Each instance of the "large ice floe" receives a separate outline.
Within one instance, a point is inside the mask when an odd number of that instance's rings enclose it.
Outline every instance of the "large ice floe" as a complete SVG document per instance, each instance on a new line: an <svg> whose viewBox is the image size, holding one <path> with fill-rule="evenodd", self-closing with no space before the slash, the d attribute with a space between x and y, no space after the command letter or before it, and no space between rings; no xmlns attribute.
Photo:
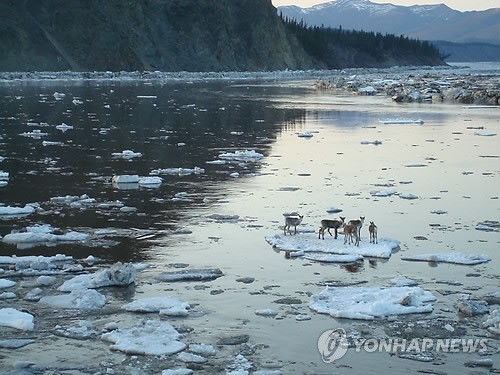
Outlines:
<svg viewBox="0 0 500 375"><path fill-rule="evenodd" d="M179 341L180 335L171 324L165 321L148 320L144 320L132 327L118 329L108 333L104 333L100 338L104 341L114 343L109 347L113 350L121 351L128 354L151 355L170 355L181 351L186 348L186 344Z"/></svg>
<svg viewBox="0 0 500 375"><path fill-rule="evenodd" d="M433 294L420 287L407 287L327 287L318 294L312 296L309 306L312 310L338 318L372 320L376 318L418 313L427 313L432 312L433 308L432 302L436 300Z"/></svg>
<svg viewBox="0 0 500 375"><path fill-rule="evenodd" d="M399 241L385 238L380 238L377 244L369 243L369 238L362 238L359 247L352 245L344 244L343 236L339 236L337 240L329 238L324 240L318 239L317 233L299 233L296 235L283 235L279 234L265 237L266 241L274 248L282 251L299 252L299 255L305 255L308 259L329 262L335 262L333 254L349 256L353 258L339 257L337 261L340 262L355 261L363 257L390 258L393 252L399 248ZM326 257L320 257L321 253ZM327 258L326 255L331 255Z"/></svg>
<svg viewBox="0 0 500 375"><path fill-rule="evenodd" d="M186 316L190 307L188 303L179 300L173 297L149 297L147 298L143 298L126 304L122 306L122 309L130 312L151 313L158 312L162 315L169 316Z"/></svg>
<svg viewBox="0 0 500 375"><path fill-rule="evenodd" d="M23 207L1 206L0 207L0 217L6 217L10 218L15 217L28 216L34 213L35 212L35 208L31 205L26 205Z"/></svg>
<svg viewBox="0 0 500 375"><path fill-rule="evenodd" d="M416 261L439 262L456 264L467 265L475 265L491 261L491 257L484 255L465 254L457 252L448 253L433 253L419 254L402 257L402 260L411 261Z"/></svg>
<svg viewBox="0 0 500 375"><path fill-rule="evenodd" d="M253 150L237 150L234 152L228 152L219 154L219 159L230 161L239 162L254 162L258 161L264 157L264 155Z"/></svg>
<svg viewBox="0 0 500 375"><path fill-rule="evenodd" d="M104 295L92 289L83 289L81 290L75 290L68 294L49 296L42 297L39 301L40 304L48 305L57 308L90 310L99 309L105 305L107 301Z"/></svg>
<svg viewBox="0 0 500 375"><path fill-rule="evenodd" d="M10 233L4 236L2 240L4 243L16 244L20 247L30 247L30 244L49 244L59 242L79 242L88 240L91 236L89 234L72 231L62 234L53 233L57 230L49 225L36 225L27 227L25 232Z"/></svg>
<svg viewBox="0 0 500 375"><path fill-rule="evenodd" d="M17 310L13 308L0 308L0 326L13 328L21 330L30 331L34 330L34 316L28 313Z"/></svg>
<svg viewBox="0 0 500 375"><path fill-rule="evenodd" d="M58 289L58 290L66 292L112 286L126 286L135 282L137 270L131 263L122 264L121 262L117 262L110 267L91 274L84 274L76 276L75 277L64 282Z"/></svg>

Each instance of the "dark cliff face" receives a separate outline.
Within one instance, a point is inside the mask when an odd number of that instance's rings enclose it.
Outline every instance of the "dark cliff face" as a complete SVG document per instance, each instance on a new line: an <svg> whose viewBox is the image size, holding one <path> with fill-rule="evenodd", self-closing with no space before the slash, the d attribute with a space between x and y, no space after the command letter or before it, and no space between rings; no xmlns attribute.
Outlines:
<svg viewBox="0 0 500 375"><path fill-rule="evenodd" d="M70 0L4 0L0 5L3 20L0 24L0 70L6 71L19 70L132 70L195 71L296 69L311 66L311 60L293 37L289 37L270 0Z"/></svg>
<svg viewBox="0 0 500 375"><path fill-rule="evenodd" d="M0 71L118 71L149 70L172 71L256 71L336 67L334 63L310 55L295 35L289 31L277 14L270 0L25 0L1 0L0 8ZM389 62L402 65L400 61L391 57L385 61L377 61L374 66L384 66ZM335 52L334 61L342 61L345 49L339 49ZM336 64L340 67L351 64L349 59L343 64ZM352 66L367 66L366 61Z"/></svg>

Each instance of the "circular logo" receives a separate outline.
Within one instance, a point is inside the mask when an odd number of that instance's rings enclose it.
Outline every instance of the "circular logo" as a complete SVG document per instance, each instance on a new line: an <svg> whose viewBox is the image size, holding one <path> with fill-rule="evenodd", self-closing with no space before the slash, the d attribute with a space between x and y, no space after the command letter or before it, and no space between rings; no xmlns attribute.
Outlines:
<svg viewBox="0 0 500 375"><path fill-rule="evenodd" d="M345 329L340 328L328 330L322 333L318 340L318 349L322 359L326 363L332 363L337 360L341 358L346 354L348 347L348 342Z"/></svg>

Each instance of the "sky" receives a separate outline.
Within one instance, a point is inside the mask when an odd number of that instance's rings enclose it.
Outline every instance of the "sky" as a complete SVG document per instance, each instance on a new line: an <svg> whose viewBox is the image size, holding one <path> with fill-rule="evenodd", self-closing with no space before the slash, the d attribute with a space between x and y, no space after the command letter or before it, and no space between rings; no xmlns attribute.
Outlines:
<svg viewBox="0 0 500 375"><path fill-rule="evenodd" d="M493 8L500 8L500 0L418 0L420 1L412 0L371 0L372 2L379 3L391 3L397 5L409 6L412 5L423 5L444 3L449 7L460 11L483 10ZM310 7L317 4L328 2L328 0L272 0L272 2L275 7L285 5L295 5L303 8Z"/></svg>

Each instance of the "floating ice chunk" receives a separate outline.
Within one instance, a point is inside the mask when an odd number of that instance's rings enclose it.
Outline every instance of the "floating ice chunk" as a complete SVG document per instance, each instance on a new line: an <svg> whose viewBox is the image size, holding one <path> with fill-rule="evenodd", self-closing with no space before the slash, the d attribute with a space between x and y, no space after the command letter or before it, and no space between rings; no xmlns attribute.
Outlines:
<svg viewBox="0 0 500 375"><path fill-rule="evenodd" d="M141 312L146 313L155 312L159 312L163 310L177 311L182 312L182 311L187 312L190 307L188 303L181 301L176 298L172 297L150 297L146 298L143 298L126 304L122 306L122 309L132 312Z"/></svg>
<svg viewBox="0 0 500 375"><path fill-rule="evenodd" d="M364 145L372 144L373 145L381 145L383 142L379 140L374 140L372 141L361 141L360 143Z"/></svg>
<svg viewBox="0 0 500 375"><path fill-rule="evenodd" d="M190 344L189 346L189 350L194 353L204 356L213 356L217 353L216 352L215 348L211 345L207 344Z"/></svg>
<svg viewBox="0 0 500 375"><path fill-rule="evenodd" d="M158 97L155 95L137 95L137 98L142 99L155 99Z"/></svg>
<svg viewBox="0 0 500 375"><path fill-rule="evenodd" d="M273 317L277 315L278 315L278 311L277 311L273 309L257 309L256 311L255 309L255 314L260 316Z"/></svg>
<svg viewBox="0 0 500 375"><path fill-rule="evenodd" d="M35 208L30 205L26 205L22 207L0 206L0 216L27 216L32 214L35 212Z"/></svg>
<svg viewBox="0 0 500 375"><path fill-rule="evenodd" d="M1 171L0 172L0 181L8 181L9 179L9 172ZM0 161L4 160L2 159L4 158L0 157Z"/></svg>
<svg viewBox="0 0 500 375"><path fill-rule="evenodd" d="M68 294L42 297L39 301L39 303L59 308L74 309L101 309L106 303L106 297L102 294L92 289L83 289L81 290L75 290Z"/></svg>
<svg viewBox="0 0 500 375"><path fill-rule="evenodd" d="M66 95L67 94L56 92L54 92L53 96L55 99L56 100L62 100Z"/></svg>
<svg viewBox="0 0 500 375"><path fill-rule="evenodd" d="M116 175L112 177L112 184L116 185L119 184L138 184L140 179L138 175Z"/></svg>
<svg viewBox="0 0 500 375"><path fill-rule="evenodd" d="M210 214L212 215L208 215L207 218L217 221L222 222L234 222L238 220L239 220L239 215L235 215L217 214Z"/></svg>
<svg viewBox="0 0 500 375"><path fill-rule="evenodd" d="M18 134L25 137L29 137L35 139L40 139L45 136L48 136L48 133L43 132L42 133L40 129L35 129L31 132L25 132Z"/></svg>
<svg viewBox="0 0 500 375"><path fill-rule="evenodd" d="M484 136L489 137L498 135L496 134L498 133L489 132L475 132L474 135L480 136Z"/></svg>
<svg viewBox="0 0 500 375"><path fill-rule="evenodd" d="M331 214L335 213L339 213L343 211L342 209L334 207L329 207L331 208L327 208L326 211L327 213Z"/></svg>
<svg viewBox="0 0 500 375"><path fill-rule="evenodd" d="M418 199L418 196L410 193L403 193L399 194L399 196L401 199L412 200Z"/></svg>
<svg viewBox="0 0 500 375"><path fill-rule="evenodd" d="M477 224L475 229L478 230L492 232L499 232L500 230L500 222L498 221L487 220Z"/></svg>
<svg viewBox="0 0 500 375"><path fill-rule="evenodd" d="M362 238L359 247L350 245L344 245L343 239L319 240L315 233L304 233L291 236L285 236L281 234L267 237L264 239L274 248L285 251L303 251L306 253L316 253L320 252L329 254L352 255L357 255L367 257L390 258L391 254L400 246L398 241L379 237L378 244L369 243L368 238Z"/></svg>
<svg viewBox="0 0 500 375"><path fill-rule="evenodd" d="M77 339L86 339L91 338L97 335L97 332L93 328L92 322L85 320L80 320L76 326L67 326L65 327L58 325L55 328L55 332L59 335L66 337Z"/></svg>
<svg viewBox="0 0 500 375"><path fill-rule="evenodd" d="M153 187L159 187L161 184L163 180L161 177L151 176L153 177L140 177L139 181L138 182L140 186L152 188Z"/></svg>
<svg viewBox="0 0 500 375"><path fill-rule="evenodd" d="M447 211L441 210L434 210L430 212L433 214L442 215L444 214L447 214Z"/></svg>
<svg viewBox="0 0 500 375"><path fill-rule="evenodd" d="M186 368L177 368L173 369L167 369L162 371L161 375L191 375L194 373L193 370Z"/></svg>
<svg viewBox="0 0 500 375"><path fill-rule="evenodd" d="M200 364L205 363L209 360L208 359L200 355L195 354L191 353L183 352L177 356L177 359L183 362L190 363L195 363Z"/></svg>
<svg viewBox="0 0 500 375"><path fill-rule="evenodd" d="M424 121L421 119L383 119L379 121L383 123L384 124L420 124L420 125L424 124Z"/></svg>
<svg viewBox="0 0 500 375"><path fill-rule="evenodd" d="M264 156L263 154L259 153L254 150L238 150L233 153L223 153L219 155L219 158L225 160L237 161L246 162L254 162L259 160L263 158Z"/></svg>
<svg viewBox="0 0 500 375"><path fill-rule="evenodd" d="M205 173L205 169L201 168L195 166L194 168L174 168L156 169L151 171L150 174L153 175L172 175L185 176L189 175L194 174L196 175Z"/></svg>
<svg viewBox="0 0 500 375"><path fill-rule="evenodd" d="M0 308L0 326L9 327L21 330L30 331L34 330L34 316L28 313L22 312L17 310L13 308Z"/></svg>
<svg viewBox="0 0 500 375"><path fill-rule="evenodd" d="M365 287L327 287L318 294L312 296L309 306L312 310L338 318L358 319L371 320L377 317L383 317L408 314L432 312L433 308L432 302L437 299L430 292L418 287L393 287L387 288Z"/></svg>
<svg viewBox="0 0 500 375"><path fill-rule="evenodd" d="M11 287L17 284L16 283L16 282L11 280L5 279L0 279L0 289L10 288Z"/></svg>
<svg viewBox="0 0 500 375"><path fill-rule="evenodd" d="M72 130L73 128L73 126L67 125L67 124L63 122L62 124L56 126L56 129L62 131L62 132L66 132L68 130Z"/></svg>
<svg viewBox="0 0 500 375"><path fill-rule="evenodd" d="M397 191L394 189L387 189L385 190L374 190L370 191L370 193L372 196L379 197L386 197L391 196L397 194Z"/></svg>
<svg viewBox="0 0 500 375"><path fill-rule="evenodd" d="M251 369L253 365L251 361L250 361L242 355L238 354L235 359L235 361L230 364L227 365L226 370L226 375L247 375L249 374L249 370Z"/></svg>
<svg viewBox="0 0 500 375"><path fill-rule="evenodd" d="M356 91L360 94L367 95L374 95L378 92L377 91L373 86L367 86L365 87L360 88Z"/></svg>
<svg viewBox="0 0 500 375"><path fill-rule="evenodd" d="M72 291L93 288L97 288L111 286L126 286L132 284L135 280L137 271L133 265L129 263L123 264L121 262L117 262L110 267L99 271L93 274L78 275L71 279L64 282L58 289L61 291Z"/></svg>
<svg viewBox="0 0 500 375"><path fill-rule="evenodd" d="M0 300L14 299L16 298L16 294L12 292L3 292L1 293L0 294Z"/></svg>
<svg viewBox="0 0 500 375"><path fill-rule="evenodd" d="M303 131L305 132L301 132L297 133L297 136L301 138L311 138L315 135L310 131Z"/></svg>
<svg viewBox="0 0 500 375"><path fill-rule="evenodd" d="M454 253L432 253L420 254L402 257L401 260L413 261L417 261L438 262L458 264L467 265L474 265L488 262L492 259L485 255L477 255L467 254L456 252L458 253L452 252Z"/></svg>
<svg viewBox="0 0 500 375"><path fill-rule="evenodd" d="M128 354L151 355L169 355L177 353L185 349L186 345L178 340L180 335L171 324L164 321L160 321L146 320L135 326L119 329L102 335L101 338L104 341L114 343L110 347L111 349L121 351Z"/></svg>
<svg viewBox="0 0 500 375"><path fill-rule="evenodd" d="M491 311L486 320L483 324L483 326L487 328L488 331L496 335L500 335L500 310L498 309L494 309L496 310Z"/></svg>
<svg viewBox="0 0 500 375"><path fill-rule="evenodd" d="M416 286L418 283L414 280L405 277L399 276L392 279L391 278L391 283L395 286L399 287L406 286Z"/></svg>
<svg viewBox="0 0 500 375"><path fill-rule="evenodd" d="M27 244L44 243L67 242L80 242L88 240L90 238L90 234L73 231L70 231L64 234L55 234L48 232L36 229L36 227L26 227L27 232L12 233L5 235L2 240L3 242L13 244Z"/></svg>
<svg viewBox="0 0 500 375"><path fill-rule="evenodd" d="M142 153L131 151L133 150L125 150L119 153L112 153L112 156L116 158L130 159L140 157L142 157Z"/></svg>
<svg viewBox="0 0 500 375"><path fill-rule="evenodd" d="M179 271L167 272L162 273L157 277L161 281L173 282L176 281L196 281L213 280L222 276L223 276L223 272L217 268L213 269L210 268L206 269L188 269Z"/></svg>
<svg viewBox="0 0 500 375"><path fill-rule="evenodd" d="M319 262L330 263L350 263L358 261L363 260L363 256L356 254L339 255L337 254L313 253L308 253L303 257L306 259L315 261Z"/></svg>

